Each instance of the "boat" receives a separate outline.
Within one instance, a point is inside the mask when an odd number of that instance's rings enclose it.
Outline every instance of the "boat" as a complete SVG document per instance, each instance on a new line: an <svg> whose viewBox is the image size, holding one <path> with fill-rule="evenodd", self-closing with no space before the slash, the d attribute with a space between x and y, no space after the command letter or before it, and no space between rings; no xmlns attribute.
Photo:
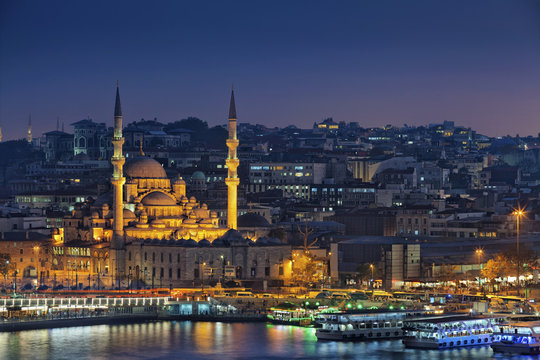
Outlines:
<svg viewBox="0 0 540 360"><path fill-rule="evenodd" d="M502 324L496 327L494 335L494 340L491 346L494 352L508 353L526 355L540 355L540 321L523 321L521 322L513 322Z"/></svg>
<svg viewBox="0 0 540 360"><path fill-rule="evenodd" d="M305 309L300 307L278 306L270 309L270 312L267 316L271 323L276 324L288 325L305 326L311 326L313 322L313 315L311 311Z"/></svg>
<svg viewBox="0 0 540 360"><path fill-rule="evenodd" d="M354 341L401 338L403 335L403 322L405 319L416 315L416 313L403 311L404 312L381 312L349 313L325 314L318 315L321 323L321 328L317 329L315 334L318 340Z"/></svg>
<svg viewBox="0 0 540 360"><path fill-rule="evenodd" d="M432 349L444 349L460 347L488 345L492 343L494 336L493 334L495 326L504 321L504 317L491 316L458 314L460 315L449 315L439 316L405 322L403 344L407 347L411 348Z"/></svg>

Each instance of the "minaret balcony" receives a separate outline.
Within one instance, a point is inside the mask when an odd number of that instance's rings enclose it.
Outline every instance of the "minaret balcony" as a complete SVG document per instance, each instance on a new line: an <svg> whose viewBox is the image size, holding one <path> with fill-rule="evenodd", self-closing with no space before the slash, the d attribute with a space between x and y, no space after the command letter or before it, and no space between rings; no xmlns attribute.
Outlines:
<svg viewBox="0 0 540 360"><path fill-rule="evenodd" d="M227 139L226 142L226 144L229 149L233 148L237 148L239 145L239 140L237 139Z"/></svg>

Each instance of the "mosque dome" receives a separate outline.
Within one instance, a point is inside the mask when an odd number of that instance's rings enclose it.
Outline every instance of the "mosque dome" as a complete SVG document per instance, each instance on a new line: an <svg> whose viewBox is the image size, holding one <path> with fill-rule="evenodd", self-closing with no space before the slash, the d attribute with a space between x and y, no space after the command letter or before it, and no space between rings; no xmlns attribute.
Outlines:
<svg viewBox="0 0 540 360"><path fill-rule="evenodd" d="M160 179L158 178L166 179L167 175L164 169L161 164L157 161L151 158L147 157L137 157L126 164L124 168L124 172L127 178L137 178Z"/></svg>
<svg viewBox="0 0 540 360"><path fill-rule="evenodd" d="M200 171L197 171L193 173L191 178L193 179L191 180L198 180L205 181L206 179L206 177L204 173Z"/></svg>
<svg viewBox="0 0 540 360"><path fill-rule="evenodd" d="M176 205L176 202L169 196L159 191L154 191L144 197L141 201L143 205L150 206L171 206Z"/></svg>
<svg viewBox="0 0 540 360"><path fill-rule="evenodd" d="M230 229L219 239L222 241L226 244L235 245L251 245L252 241L244 237L241 233L236 230L232 229Z"/></svg>
<svg viewBox="0 0 540 360"><path fill-rule="evenodd" d="M185 185L185 181L180 177L174 180L174 184Z"/></svg>
<svg viewBox="0 0 540 360"><path fill-rule="evenodd" d="M152 227L162 228L165 228L166 226L165 222L159 219L156 219L151 222Z"/></svg>
<svg viewBox="0 0 540 360"><path fill-rule="evenodd" d="M126 219L136 219L136 217L134 213L131 210L127 209L123 209L123 218Z"/></svg>
<svg viewBox="0 0 540 360"><path fill-rule="evenodd" d="M250 228L257 227L270 227L270 225L268 221L262 216L255 213L247 213L245 214L240 216L237 220L238 227L246 227Z"/></svg>

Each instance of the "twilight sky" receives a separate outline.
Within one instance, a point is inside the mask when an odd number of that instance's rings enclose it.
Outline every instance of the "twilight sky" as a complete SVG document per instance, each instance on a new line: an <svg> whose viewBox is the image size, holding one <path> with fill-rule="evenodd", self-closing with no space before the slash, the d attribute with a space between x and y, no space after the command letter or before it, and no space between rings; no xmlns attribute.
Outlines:
<svg viewBox="0 0 540 360"><path fill-rule="evenodd" d="M306 128L330 115L337 121L358 121L361 126L419 125L450 120L489 135L536 135L540 130L540 2L532 0L374 1L276 1L53 1L3 0L0 4L0 122L5 140L24 137L28 116L31 112L34 136L55 129L57 116L66 123L66 131L73 131L69 124L88 116L112 126L115 84L119 80L125 122L156 117L164 123L194 115L214 125L225 123L230 87L234 82L239 121L275 126L295 125Z"/></svg>

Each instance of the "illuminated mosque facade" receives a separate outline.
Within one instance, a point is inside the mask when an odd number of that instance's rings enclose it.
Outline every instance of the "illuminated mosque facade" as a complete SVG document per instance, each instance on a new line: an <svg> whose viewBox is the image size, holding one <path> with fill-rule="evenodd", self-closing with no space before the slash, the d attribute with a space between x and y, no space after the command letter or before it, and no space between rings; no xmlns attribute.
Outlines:
<svg viewBox="0 0 540 360"><path fill-rule="evenodd" d="M228 169L228 175L225 181L227 188L227 227L220 227L218 215L194 197L186 195L186 182L180 177L169 179L163 167L158 161L145 156L141 145L138 156L127 161L123 155L122 114L119 90L117 85L114 120L111 192L102 195L92 202L77 205L70 216L64 217L64 226L54 237L58 246L53 246L53 269L68 271L74 267L89 277L98 278L98 286L120 286L135 281L146 286L177 286L231 279L258 280L270 280L283 279L290 276L290 261L291 247L271 238L248 239L237 232L237 189L239 182L237 171L239 163L237 152L236 109L233 89L231 94L228 123L228 156L225 162Z"/></svg>

